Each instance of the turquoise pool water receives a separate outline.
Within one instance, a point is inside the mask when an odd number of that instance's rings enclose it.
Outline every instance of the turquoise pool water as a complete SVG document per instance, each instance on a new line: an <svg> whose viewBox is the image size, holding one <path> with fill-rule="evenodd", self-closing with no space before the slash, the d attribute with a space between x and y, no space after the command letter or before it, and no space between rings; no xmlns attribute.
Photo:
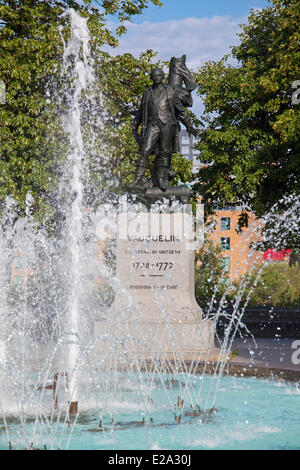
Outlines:
<svg viewBox="0 0 300 470"><path fill-rule="evenodd" d="M38 419L28 419L24 426L17 417L7 416L6 425L1 419L0 426L0 449L8 449L8 440L14 449L21 449L30 446L32 441L34 447L53 449L111 449L115 450L136 449L174 449L178 450L207 449L300 449L300 387L296 384L251 378L226 376L222 378L217 389L216 411L195 416L191 416L192 411L188 395L182 411L181 424L175 421L173 404L178 398L180 383L168 383L167 391L158 381L152 391L150 405L141 406L141 400L134 387L125 387L121 398L110 396L107 408L108 412L102 415L99 429L99 410L95 404L89 409L88 405L80 413L76 421L69 423L64 419L39 415ZM192 385L195 397L198 388L202 387L202 397L216 379L195 377ZM199 401L200 407L204 405Z"/></svg>

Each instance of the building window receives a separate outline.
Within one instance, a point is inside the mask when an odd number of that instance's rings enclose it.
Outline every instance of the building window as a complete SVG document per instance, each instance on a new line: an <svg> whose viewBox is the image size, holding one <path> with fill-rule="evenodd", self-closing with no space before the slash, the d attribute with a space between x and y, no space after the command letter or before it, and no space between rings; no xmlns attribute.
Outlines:
<svg viewBox="0 0 300 470"><path fill-rule="evenodd" d="M182 148L182 153L187 154L191 153L190 152L190 147L186 145L183 145Z"/></svg>
<svg viewBox="0 0 300 470"><path fill-rule="evenodd" d="M16 287L22 286L24 281L24 277L22 276L17 275L15 277L14 275L14 280L13 280L15 288Z"/></svg>
<svg viewBox="0 0 300 470"><path fill-rule="evenodd" d="M222 249L228 251L226 250L230 250L230 238L228 237L221 237L221 245Z"/></svg>
<svg viewBox="0 0 300 470"><path fill-rule="evenodd" d="M230 272L230 258L228 257L223 257L222 260L223 264L223 268L225 272Z"/></svg>
<svg viewBox="0 0 300 470"><path fill-rule="evenodd" d="M190 139L189 136L184 136L183 134L182 139L182 144L188 144L190 143Z"/></svg>
<svg viewBox="0 0 300 470"><path fill-rule="evenodd" d="M221 229L222 231L229 230L230 230L230 218L228 217L221 217Z"/></svg>
<svg viewBox="0 0 300 470"><path fill-rule="evenodd" d="M16 269L20 270L24 270L26 266L26 259L22 256L15 256L13 260L13 267Z"/></svg>

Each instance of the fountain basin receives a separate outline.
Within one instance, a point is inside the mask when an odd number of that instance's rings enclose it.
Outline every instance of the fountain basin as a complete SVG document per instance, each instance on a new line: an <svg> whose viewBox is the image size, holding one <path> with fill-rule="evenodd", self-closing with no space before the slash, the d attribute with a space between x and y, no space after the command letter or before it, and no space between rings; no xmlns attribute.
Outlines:
<svg viewBox="0 0 300 470"><path fill-rule="evenodd" d="M12 414L6 418L6 424L1 419L0 428L0 449L8 449L10 440L13 449L30 448L31 444L36 448L57 449L122 450L131 449L174 449L178 450L195 449L300 449L299 437L300 433L300 388L295 384L281 380L260 379L253 377L243 377L225 376L216 384L219 379L206 375L193 377L186 396L182 395L187 376L182 374L175 380L165 375L163 384L159 376L152 380L151 399L146 400L142 382L138 382L127 377L119 387L118 394L114 396L113 390L105 394L101 392L81 403L79 415L69 421L64 414L48 416L40 414L39 418L27 416L22 425L17 415ZM199 402L201 413L195 410L195 401L192 409L189 401L202 389L201 396L207 396L209 389L214 389L217 385L218 393L215 410L204 409L205 403ZM176 408L179 395L183 396L184 406L180 409Z"/></svg>

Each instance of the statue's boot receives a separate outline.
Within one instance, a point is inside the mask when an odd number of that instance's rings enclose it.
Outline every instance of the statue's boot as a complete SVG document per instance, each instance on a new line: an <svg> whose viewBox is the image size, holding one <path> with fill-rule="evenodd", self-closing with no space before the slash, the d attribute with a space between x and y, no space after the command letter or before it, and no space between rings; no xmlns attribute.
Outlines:
<svg viewBox="0 0 300 470"><path fill-rule="evenodd" d="M169 167L167 166L158 166L157 169L157 182L158 186L162 191L166 191L170 186L169 181Z"/></svg>
<svg viewBox="0 0 300 470"><path fill-rule="evenodd" d="M143 161L141 161L138 167L135 180L134 181L131 185L130 183L130 187L134 188L137 187L142 187L146 186L148 181L146 177L145 176L145 172L147 168L147 164L146 166Z"/></svg>

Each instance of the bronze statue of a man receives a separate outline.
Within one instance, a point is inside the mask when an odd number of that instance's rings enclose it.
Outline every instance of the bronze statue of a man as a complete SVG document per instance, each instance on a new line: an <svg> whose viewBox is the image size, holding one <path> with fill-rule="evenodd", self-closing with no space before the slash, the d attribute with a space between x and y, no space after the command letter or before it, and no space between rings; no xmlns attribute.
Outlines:
<svg viewBox="0 0 300 470"><path fill-rule="evenodd" d="M142 126L140 137L141 141L140 161L137 170L136 178L132 186L139 188L143 188L147 187L149 183L145 176L145 172L148 166L149 161L149 157L157 146L156 157L152 174L152 182L154 187L158 187L164 192L169 186L169 175L170 159L173 152L173 147L178 126L178 121L182 122L186 127L188 132L196 136L198 131L192 126L191 120L173 87L163 82L165 75L162 69L158 68L154 68L151 72L150 76L153 84L147 88L143 96L140 108L135 123L135 130L136 136L140 125Z"/></svg>

